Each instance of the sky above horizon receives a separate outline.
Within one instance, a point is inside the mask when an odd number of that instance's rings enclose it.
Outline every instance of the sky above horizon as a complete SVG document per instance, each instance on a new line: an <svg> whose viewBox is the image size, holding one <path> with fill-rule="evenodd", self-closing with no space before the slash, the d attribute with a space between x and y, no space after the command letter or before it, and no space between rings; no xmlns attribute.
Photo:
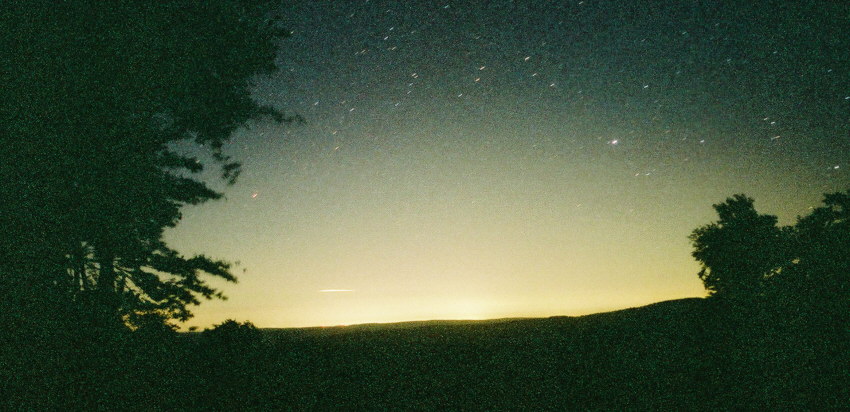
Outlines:
<svg viewBox="0 0 850 412"><path fill-rule="evenodd" d="M186 326L208 327L228 319L249 320L260 327L291 327L416 320L578 315L704 294L687 235L716 218L711 206L738 192L755 198L758 211L777 215L785 225L819 204L823 193L850 189L850 4L814 1L772 2L552 1L359 1L343 2L299 2L283 11L291 36L281 42L278 73L257 80L254 98L305 118L304 123L281 125L258 121L236 133L226 151L244 164L239 183L228 188L208 174L210 185L224 191L226 199L184 209L183 221L165 237L175 249L238 262L239 284L215 283L230 299L202 303Z"/></svg>

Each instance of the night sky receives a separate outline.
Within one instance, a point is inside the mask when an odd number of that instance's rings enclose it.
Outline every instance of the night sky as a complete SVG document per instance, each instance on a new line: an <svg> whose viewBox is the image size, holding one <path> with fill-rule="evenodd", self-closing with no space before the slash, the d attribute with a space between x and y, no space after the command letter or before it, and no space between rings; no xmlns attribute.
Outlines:
<svg viewBox="0 0 850 412"><path fill-rule="evenodd" d="M231 299L202 303L189 325L208 326L229 318L252 321L259 327L288 327L436 319L472 319L585 314L704 294L688 238L692 229L717 219L711 206L738 192L755 198L758 211L775 215L786 225L819 203L823 193L850 189L850 3L842 1L388 1L304 2L284 10L292 36L282 41L277 75L256 79L255 99L305 118L304 123L284 125L258 121L236 134L226 152L245 163L238 184L226 188L210 167L208 181L225 192L226 199L184 209L184 221L165 237L179 251L238 261L239 284L217 283Z"/></svg>

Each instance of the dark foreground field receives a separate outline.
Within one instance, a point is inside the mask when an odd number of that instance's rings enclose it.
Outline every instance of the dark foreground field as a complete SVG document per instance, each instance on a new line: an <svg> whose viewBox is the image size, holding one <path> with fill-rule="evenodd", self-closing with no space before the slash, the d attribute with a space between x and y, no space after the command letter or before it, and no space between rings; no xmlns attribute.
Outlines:
<svg viewBox="0 0 850 412"><path fill-rule="evenodd" d="M818 357L816 343L793 339L788 342L769 342L767 338L780 336L778 332L747 330L703 299L685 299L614 312L578 317L563 317L466 322L410 323L315 329L265 331L265 337L273 351L269 394L282 382L291 382L283 399L294 400L299 407L315 408L334 407L436 409L446 407L462 409L648 409L810 408L850 406L841 396L848 394L837 382L837 365L818 365L818 361L842 362Z"/></svg>
<svg viewBox="0 0 850 412"><path fill-rule="evenodd" d="M23 387L26 381L17 376L19 392L5 399L5 406L62 406L77 409L246 409L375 410L380 409L453 410L555 409L559 410L684 409L838 409L848 407L847 330L823 335L821 326L810 322L765 322L755 309L741 314L708 299L684 299L614 312L578 317L497 320L474 322L444 321L324 328L258 330L244 325L191 334L137 333L109 345L110 351L85 350L69 352L58 375L38 378L42 388Z"/></svg>

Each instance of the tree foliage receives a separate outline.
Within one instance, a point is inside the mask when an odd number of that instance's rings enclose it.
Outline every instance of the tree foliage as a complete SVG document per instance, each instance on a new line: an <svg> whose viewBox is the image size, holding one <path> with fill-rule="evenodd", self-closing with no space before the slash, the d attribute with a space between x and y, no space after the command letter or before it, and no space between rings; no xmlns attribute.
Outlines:
<svg viewBox="0 0 850 412"><path fill-rule="evenodd" d="M222 150L233 131L251 119L267 116L279 121L289 120L277 109L255 103L250 93L255 77L274 71L278 40L286 35L268 2L236 0L191 3L169 0L153 2L11 2L0 10L0 26L5 34L0 42L0 161L0 181L4 182L0 199L0 298L24 318L50 304L74 305L131 321L134 314L155 312L167 319L185 320L192 315L188 308L203 298L223 297L204 280L204 274L235 282L228 263L202 255L185 257L162 242L163 229L175 226L181 217L180 208L222 197L197 177L205 166L199 159L173 150L173 143L187 140L210 152L224 179L233 184L241 168Z"/></svg>
<svg viewBox="0 0 850 412"><path fill-rule="evenodd" d="M813 208L810 214L798 218L796 224L779 228L775 216L759 214L754 208L752 199L742 195L736 195L719 204L713 205L719 216L718 221L698 228L690 235L694 248L693 255L702 266L699 276L709 293L715 296L751 298L764 297L808 307L830 307L830 314L843 313L850 303L850 191L825 194L822 207Z"/></svg>
<svg viewBox="0 0 850 412"><path fill-rule="evenodd" d="M823 206L814 208L809 215L799 218L793 229L793 263L787 267L787 275L782 279L784 294L793 295L796 301L800 301L817 306L822 314L838 316L847 321L850 307L850 190L844 193L838 192L824 195Z"/></svg>
<svg viewBox="0 0 850 412"><path fill-rule="evenodd" d="M776 227L776 217L756 213L751 198L737 195L716 206L719 221L696 229L691 236L694 246L693 256L703 265L699 275L713 298L720 323L715 326L719 339L715 344L725 347L724 355L733 366L727 370L742 386L763 388L762 405L786 406L792 402L805 409L817 404L827 405L825 399L846 399L850 365L850 228L850 191L824 194L823 206L812 208L810 214L797 218L795 225ZM839 403L832 403L827 409L836 407Z"/></svg>
<svg viewBox="0 0 850 412"><path fill-rule="evenodd" d="M739 193L719 204L713 206L719 216L719 221L695 229L690 238L695 248L692 255L703 265L699 275L709 293L718 295L751 294L760 287L761 283L775 271L781 261L782 231L776 226L777 220L776 216L758 214L754 207L754 200Z"/></svg>

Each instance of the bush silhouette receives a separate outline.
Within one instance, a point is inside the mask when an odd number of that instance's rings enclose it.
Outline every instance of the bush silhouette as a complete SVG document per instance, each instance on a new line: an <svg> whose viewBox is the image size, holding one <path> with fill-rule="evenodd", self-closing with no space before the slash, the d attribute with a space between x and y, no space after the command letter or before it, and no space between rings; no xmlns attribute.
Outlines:
<svg viewBox="0 0 850 412"><path fill-rule="evenodd" d="M257 401L257 388L263 384L263 377L268 374L262 361L265 349L262 345L262 332L250 322L239 323L233 320L228 320L210 329L203 331L200 336L200 376L209 383L204 399L216 408L227 410L259 408L260 405L251 405L251 401Z"/></svg>

